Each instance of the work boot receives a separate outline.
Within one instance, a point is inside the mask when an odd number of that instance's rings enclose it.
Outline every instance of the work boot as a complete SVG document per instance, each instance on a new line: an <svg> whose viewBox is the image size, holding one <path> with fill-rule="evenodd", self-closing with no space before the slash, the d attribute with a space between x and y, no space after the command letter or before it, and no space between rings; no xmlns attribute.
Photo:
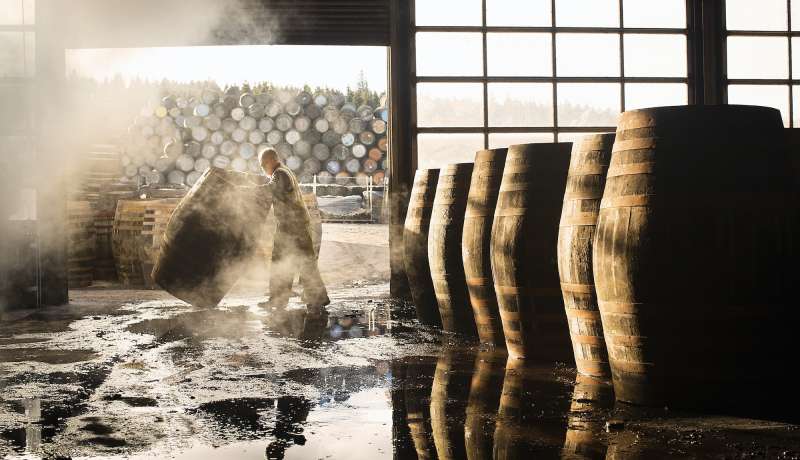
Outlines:
<svg viewBox="0 0 800 460"><path fill-rule="evenodd" d="M328 324L328 313L325 307L308 305L304 318L303 332L300 338L304 340L308 340L319 339L323 334Z"/></svg>

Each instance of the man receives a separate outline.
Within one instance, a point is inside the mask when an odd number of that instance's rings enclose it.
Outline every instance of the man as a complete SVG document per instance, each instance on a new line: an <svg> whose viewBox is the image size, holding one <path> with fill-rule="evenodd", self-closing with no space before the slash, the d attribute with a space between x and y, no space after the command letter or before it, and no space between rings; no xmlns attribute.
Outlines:
<svg viewBox="0 0 800 460"><path fill-rule="evenodd" d="M273 207L277 224L277 229L274 238L270 276L270 298L266 306L273 309L285 309L292 293L292 287L296 274L300 274L300 283L303 287L303 299L307 303L309 316L318 316L327 314L324 307L330 303L318 266L312 240L312 233L309 213L303 201L298 182L292 171L280 162L276 150L268 149L260 154L260 163L269 180L265 186L273 196Z"/></svg>

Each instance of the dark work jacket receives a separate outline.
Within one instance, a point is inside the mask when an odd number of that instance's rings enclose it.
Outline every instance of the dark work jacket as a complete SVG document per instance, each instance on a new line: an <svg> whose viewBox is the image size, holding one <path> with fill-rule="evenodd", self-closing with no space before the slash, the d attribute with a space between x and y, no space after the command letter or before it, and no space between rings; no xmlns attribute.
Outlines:
<svg viewBox="0 0 800 460"><path fill-rule="evenodd" d="M292 171L281 163L275 170L267 185L273 197L273 206L279 232L300 233L307 234L311 239L310 218L308 210L303 200L298 181Z"/></svg>

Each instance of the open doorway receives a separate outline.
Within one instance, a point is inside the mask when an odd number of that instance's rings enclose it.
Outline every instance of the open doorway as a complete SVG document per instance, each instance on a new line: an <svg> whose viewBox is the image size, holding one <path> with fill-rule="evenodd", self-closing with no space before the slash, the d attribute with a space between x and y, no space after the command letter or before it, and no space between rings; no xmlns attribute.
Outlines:
<svg viewBox="0 0 800 460"><path fill-rule="evenodd" d="M119 286L157 288L148 275L160 248L160 239L177 204L208 168L213 167L262 175L257 158L262 149L273 147L298 179L313 218L321 222L319 264L325 283L336 285L389 280L388 228L384 203L387 194L389 161L387 79L387 51L385 47L345 46L201 46L191 47L76 49L65 52L71 123L83 130L71 149L75 150L68 205L70 289ZM239 293L264 293L268 278L270 242L265 242L264 251L254 255L254 262L235 289Z"/></svg>

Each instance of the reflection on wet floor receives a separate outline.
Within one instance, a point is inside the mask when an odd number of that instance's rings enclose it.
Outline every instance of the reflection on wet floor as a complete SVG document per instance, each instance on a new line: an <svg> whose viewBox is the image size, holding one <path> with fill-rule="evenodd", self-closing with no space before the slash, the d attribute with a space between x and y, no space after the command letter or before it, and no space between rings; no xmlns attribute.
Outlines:
<svg viewBox="0 0 800 460"><path fill-rule="evenodd" d="M58 334L46 337L60 346L48 349L33 337L8 335L0 350L0 430L0 457L28 454L33 459L55 453L66 458L93 457L151 459L167 457L216 460L223 458L266 459L342 458L355 459L516 459L539 458L587 459L604 458L800 458L800 426L738 418L676 413L663 409L642 410L614 402L610 383L579 376L568 366L510 361L504 351L483 349L474 344L424 331L415 325L391 323L387 306L360 299L332 306L327 317L308 317L303 308L265 314L253 306L230 306L210 311L186 309L132 311L129 317L97 325L111 340L131 343L123 355L82 347L80 334L62 340ZM49 328L26 319L26 333Z"/></svg>

